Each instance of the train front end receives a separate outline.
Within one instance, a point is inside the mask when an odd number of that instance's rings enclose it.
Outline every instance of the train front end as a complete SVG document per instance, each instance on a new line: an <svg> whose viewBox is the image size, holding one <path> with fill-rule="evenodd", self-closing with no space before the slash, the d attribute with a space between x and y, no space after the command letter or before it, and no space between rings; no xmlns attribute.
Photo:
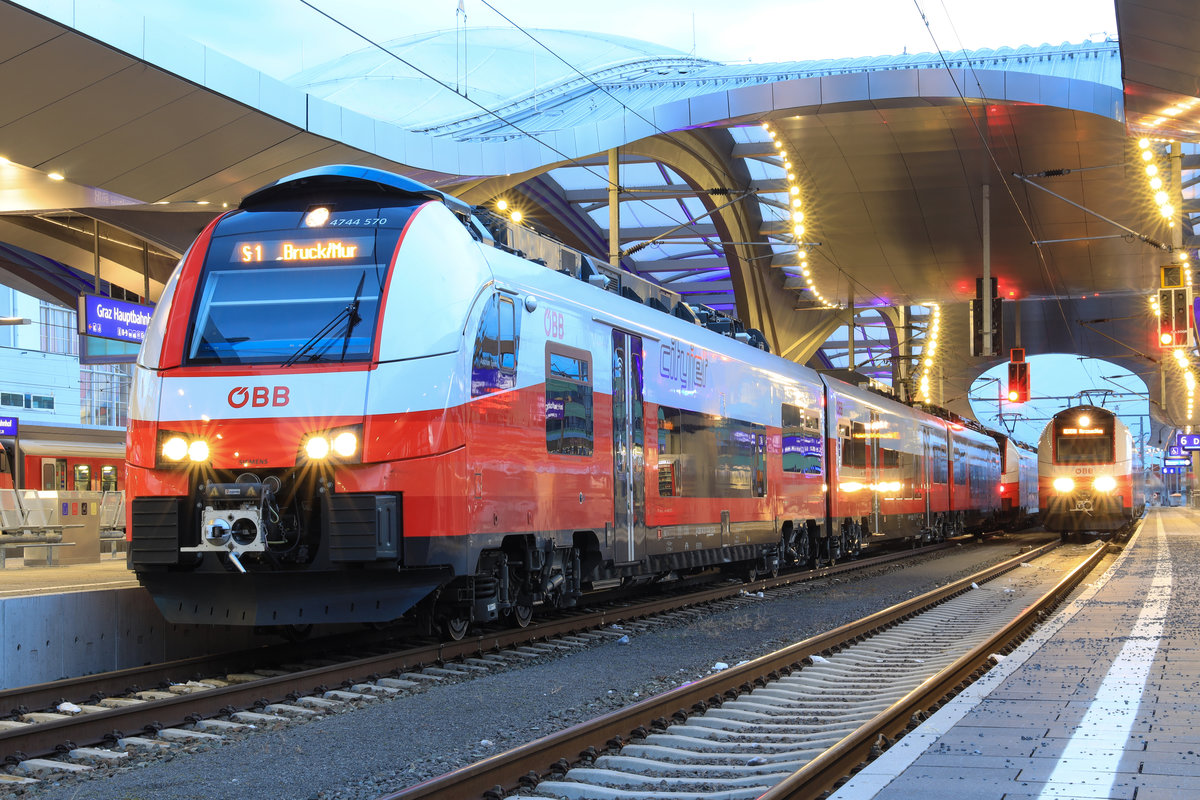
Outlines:
<svg viewBox="0 0 1200 800"><path fill-rule="evenodd" d="M1065 534L1076 532L1106 533L1119 529L1132 518L1134 486L1131 474L1131 446L1127 429L1110 410L1092 406L1077 406L1057 413L1043 431L1038 450L1039 503L1044 527L1048 530Z"/></svg>
<svg viewBox="0 0 1200 800"><path fill-rule="evenodd" d="M456 420L461 330L468 307L487 278L486 263L445 197L407 179L360 167L338 167L304 172L260 190L207 228L184 256L162 295L136 367L127 446L129 560L168 621L269 627L397 619L453 575L453 557L436 564L405 550L404 520L421 522L424 534L453 530L463 522L446 499L460 493L462 436Z"/></svg>

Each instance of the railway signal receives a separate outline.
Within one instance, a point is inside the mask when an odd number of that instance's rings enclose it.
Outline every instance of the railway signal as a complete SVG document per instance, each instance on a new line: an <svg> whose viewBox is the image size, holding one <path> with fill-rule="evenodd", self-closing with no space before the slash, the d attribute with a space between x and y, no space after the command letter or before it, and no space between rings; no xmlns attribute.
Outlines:
<svg viewBox="0 0 1200 800"><path fill-rule="evenodd" d="M1008 390L1007 395L1009 402L1014 404L1027 402L1029 398L1029 375L1028 364L1025 360L1025 352L1023 348L1013 348L1010 352L1010 361L1008 367Z"/></svg>
<svg viewBox="0 0 1200 800"><path fill-rule="evenodd" d="M1161 287L1158 294L1158 343L1161 348L1166 349L1190 346L1192 326L1192 309L1189 301L1190 287L1184 285L1182 268L1176 264L1161 267Z"/></svg>

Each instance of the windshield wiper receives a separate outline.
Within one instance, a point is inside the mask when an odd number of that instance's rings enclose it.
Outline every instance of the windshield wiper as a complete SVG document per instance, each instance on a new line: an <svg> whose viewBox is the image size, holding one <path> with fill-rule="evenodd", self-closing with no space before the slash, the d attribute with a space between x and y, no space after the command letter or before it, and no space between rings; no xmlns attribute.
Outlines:
<svg viewBox="0 0 1200 800"><path fill-rule="evenodd" d="M320 342L328 340L322 349L312 354L308 361L318 361L333 344L332 336L343 320L347 326L343 341L342 360L344 362L350 336L353 329L362 319L358 312L360 296L365 279L365 270L361 276L353 300L327 323L312 337L298 348L296 352L280 365L285 368L292 366L309 353Z"/></svg>
<svg viewBox="0 0 1200 800"><path fill-rule="evenodd" d="M344 363L351 334L354 328L362 319L358 312L361 292L365 281L365 270L361 275L352 301L346 310L348 315L345 335L343 341L341 357L341 361Z"/></svg>

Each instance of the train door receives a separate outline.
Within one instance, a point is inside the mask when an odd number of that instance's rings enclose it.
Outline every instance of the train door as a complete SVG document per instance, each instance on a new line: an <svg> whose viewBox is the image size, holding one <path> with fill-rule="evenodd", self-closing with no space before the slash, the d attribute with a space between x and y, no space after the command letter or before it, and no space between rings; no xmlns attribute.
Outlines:
<svg viewBox="0 0 1200 800"><path fill-rule="evenodd" d="M920 471L921 493L924 503L924 528L932 528L933 522L933 510L931 506L932 496L932 489L931 472L934 462L934 454L931 439L931 430L922 424L921 429L921 459L922 463Z"/></svg>
<svg viewBox="0 0 1200 800"><path fill-rule="evenodd" d="M615 533L614 560L619 563L637 561L644 552L645 536L643 365L642 338L619 330L613 330L612 389L614 485L614 517Z"/></svg>
<svg viewBox="0 0 1200 800"><path fill-rule="evenodd" d="M868 442L870 443L868 461L871 477L868 483L877 485L884 480L880 448L880 436L883 431L880 414L873 409L870 413L869 435ZM871 491L871 502L870 515L868 520L869 530L864 530L863 535L881 531L880 523L881 503L882 490Z"/></svg>
<svg viewBox="0 0 1200 800"><path fill-rule="evenodd" d="M42 491L67 491L67 459L43 458L41 461L42 465Z"/></svg>

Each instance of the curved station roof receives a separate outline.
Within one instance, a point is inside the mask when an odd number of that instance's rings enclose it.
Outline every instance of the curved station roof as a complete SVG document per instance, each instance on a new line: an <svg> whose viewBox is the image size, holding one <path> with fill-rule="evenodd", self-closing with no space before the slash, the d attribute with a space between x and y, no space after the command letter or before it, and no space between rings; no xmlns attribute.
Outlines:
<svg viewBox="0 0 1200 800"><path fill-rule="evenodd" d="M54 3L0 3L0 76L9 88L1 113L0 242L89 270L97 251L104 279L155 297L174 259L207 218L248 192L287 174L328 163L357 163L396 171L484 206L503 201L531 224L603 259L610 255L610 188L621 207L616 241L622 268L667 285L691 301L730 310L784 356L913 385L930 329L930 303L942 306L939 398L961 411L972 379L1002 359L969 357L967 300L974 297L986 253L1004 303L1004 348L1019 344L1033 353L1068 352L1157 364L1146 294L1158 287L1159 267L1193 245L1191 181L1199 164L1165 140L1195 143L1200 120L1194 89L1200 10L1163 0L1117 1L1120 40L768 64L721 64L634 39L569 31L470 27L374 44L281 82L148 20L113 17L101 4L77 4L63 14ZM1185 191L1179 233L1157 212L1137 140L1144 135L1164 176L1177 165ZM9 273L51 297L67 293L22 259L0 252ZM1171 383L1159 398L1165 422L1178 422Z"/></svg>

